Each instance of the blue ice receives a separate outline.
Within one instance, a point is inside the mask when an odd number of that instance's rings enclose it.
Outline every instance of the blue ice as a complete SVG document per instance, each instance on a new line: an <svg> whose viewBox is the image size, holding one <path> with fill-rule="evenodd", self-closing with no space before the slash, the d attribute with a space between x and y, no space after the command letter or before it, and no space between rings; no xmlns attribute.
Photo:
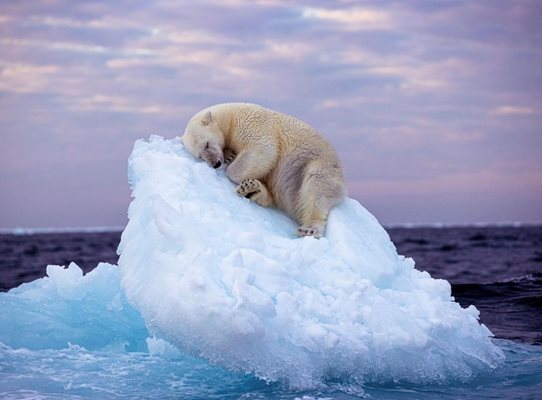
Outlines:
<svg viewBox="0 0 542 400"><path fill-rule="evenodd" d="M473 387L484 388L485 393L508 391L500 381L527 378L529 391L541 387L531 367L541 360L540 349L492 339L491 331L479 323L475 307L462 308L451 296L449 284L414 268L413 260L400 256L378 221L356 201L349 198L332 212L324 239L295 238L295 224L278 211L265 209L236 196L226 176L191 158L178 141L156 137L136 143L129 161L129 178L134 198L129 209L129 220L119 248L119 266L102 263L85 276L77 265L47 267L47 277L0 294L0 396L15 398L240 398L347 398L370 395L377 398L423 398L429 393L454 396L471 392ZM525 368L524 360L536 360Z"/></svg>

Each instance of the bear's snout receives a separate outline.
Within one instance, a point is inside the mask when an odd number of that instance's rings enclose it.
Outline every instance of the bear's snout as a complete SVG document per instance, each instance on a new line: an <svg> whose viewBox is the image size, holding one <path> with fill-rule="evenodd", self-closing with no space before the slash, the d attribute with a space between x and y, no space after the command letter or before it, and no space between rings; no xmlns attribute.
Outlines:
<svg viewBox="0 0 542 400"><path fill-rule="evenodd" d="M223 163L223 156L221 150L218 150L212 147L211 147L204 149L200 157L202 159L211 167L215 169L218 169Z"/></svg>

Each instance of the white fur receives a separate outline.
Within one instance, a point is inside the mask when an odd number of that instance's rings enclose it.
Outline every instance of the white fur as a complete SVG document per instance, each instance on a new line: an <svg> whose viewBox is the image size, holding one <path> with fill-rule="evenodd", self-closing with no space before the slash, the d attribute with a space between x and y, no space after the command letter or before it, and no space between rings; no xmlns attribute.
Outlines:
<svg viewBox="0 0 542 400"><path fill-rule="evenodd" d="M236 189L239 194L247 197L263 206L280 208L301 225L297 231L300 236L309 235L319 237L323 234L329 211L344 198L346 193L343 173L339 159L334 149L318 132L307 124L293 117L252 104L242 103L225 103L206 108L192 117L187 126L182 139L184 145L195 157L203 159L213 168L227 163L227 173L229 178L238 185Z"/></svg>

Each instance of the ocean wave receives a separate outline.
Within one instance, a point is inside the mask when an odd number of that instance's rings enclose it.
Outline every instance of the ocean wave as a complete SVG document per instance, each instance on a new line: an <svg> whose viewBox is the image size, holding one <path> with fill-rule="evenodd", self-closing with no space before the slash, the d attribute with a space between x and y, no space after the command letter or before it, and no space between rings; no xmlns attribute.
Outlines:
<svg viewBox="0 0 542 400"><path fill-rule="evenodd" d="M542 310L542 273L534 273L490 283L474 284L457 284L452 287L453 294L461 304L476 304L481 313L481 320L492 328L494 334L498 337L502 337L534 344L542 344L542 321L540 317Z"/></svg>

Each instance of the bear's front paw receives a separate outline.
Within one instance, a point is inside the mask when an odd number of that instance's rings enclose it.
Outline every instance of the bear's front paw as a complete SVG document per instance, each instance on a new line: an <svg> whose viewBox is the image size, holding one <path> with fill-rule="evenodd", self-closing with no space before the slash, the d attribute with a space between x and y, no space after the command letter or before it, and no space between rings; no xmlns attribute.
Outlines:
<svg viewBox="0 0 542 400"><path fill-rule="evenodd" d="M318 239L322 237L324 229L322 226L318 225L311 225L309 226L301 226L297 229L297 233L299 237L312 236Z"/></svg>
<svg viewBox="0 0 542 400"><path fill-rule="evenodd" d="M224 157L224 161L226 165L230 165L234 160L236 156L236 154L232 149L228 148L226 148L223 153Z"/></svg>
<svg viewBox="0 0 542 400"><path fill-rule="evenodd" d="M256 179L244 179L236 188L236 192L241 196L248 198L261 191L261 182Z"/></svg>

